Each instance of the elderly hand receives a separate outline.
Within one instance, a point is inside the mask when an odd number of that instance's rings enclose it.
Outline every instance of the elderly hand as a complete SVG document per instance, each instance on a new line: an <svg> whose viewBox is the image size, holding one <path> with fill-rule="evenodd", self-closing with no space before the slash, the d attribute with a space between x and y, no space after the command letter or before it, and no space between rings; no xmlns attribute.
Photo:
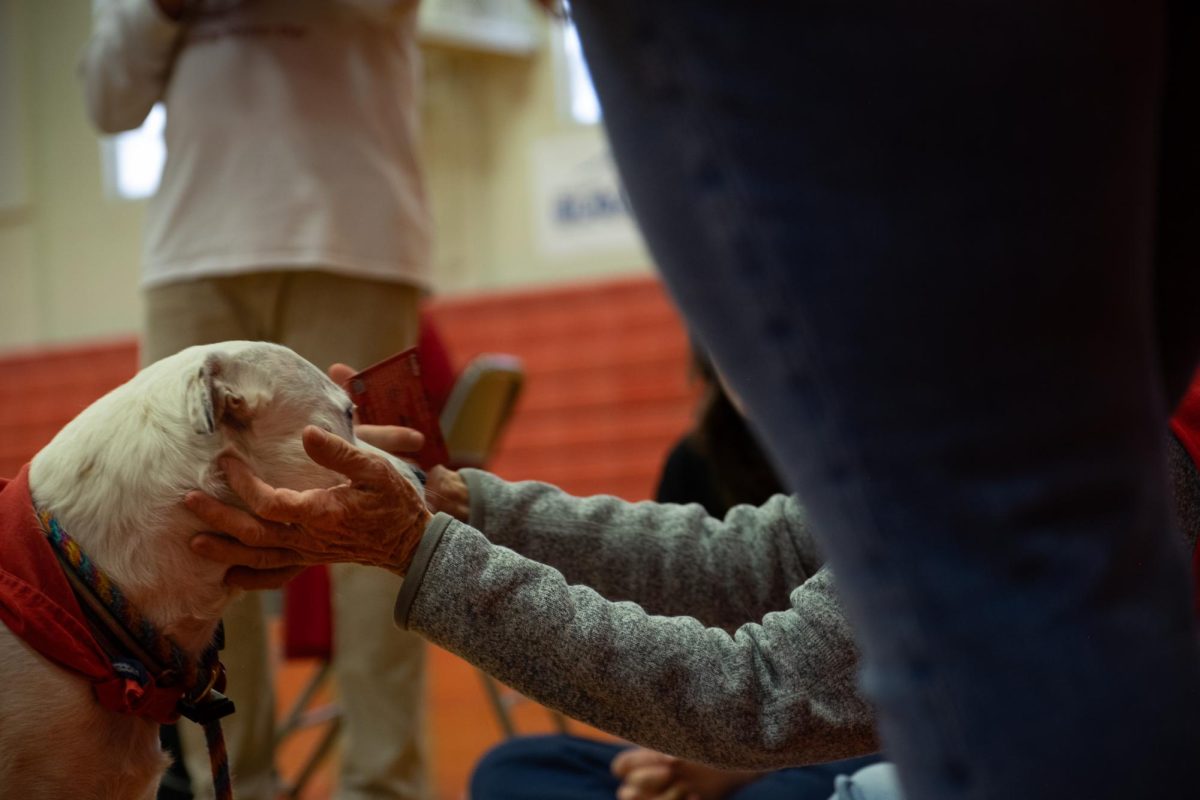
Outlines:
<svg viewBox="0 0 1200 800"><path fill-rule="evenodd" d="M191 540L193 552L233 566L226 576L227 583L249 589L281 584L304 567L324 563L349 562L377 566L405 575L431 516L418 491L381 456L366 452L333 434L310 425L303 433L303 448L316 463L347 476L348 482L331 488L300 491L273 488L261 480L241 461L227 456L219 462L233 491L240 496L252 513L225 504L197 490L186 494L184 504L200 519L215 530L224 532L229 538L201 533Z"/></svg>
<svg viewBox="0 0 1200 800"><path fill-rule="evenodd" d="M412 460L412 456L420 450L424 442L424 434L414 429L400 426L359 424L355 422L354 431L356 438L379 449L403 459Z"/></svg>
<svg viewBox="0 0 1200 800"><path fill-rule="evenodd" d="M435 466L426 477L426 503L434 512L444 511L464 522L468 522L469 510L469 489L458 473L441 466ZM365 442L402 459L420 450L424 442L424 435L413 429L399 426L358 424L355 411L355 436ZM351 366L336 362L328 370L329 377L340 385L344 385L356 372Z"/></svg>
<svg viewBox="0 0 1200 800"><path fill-rule="evenodd" d="M621 752L613 760L611 770L622 782L617 792L617 800L719 800L759 777L760 773L741 771L727 771L684 760L645 748L633 748Z"/></svg>
<svg viewBox="0 0 1200 800"><path fill-rule="evenodd" d="M427 475L426 486L426 500L431 510L444 512L465 523L469 522L470 506L469 488L459 472L436 465Z"/></svg>

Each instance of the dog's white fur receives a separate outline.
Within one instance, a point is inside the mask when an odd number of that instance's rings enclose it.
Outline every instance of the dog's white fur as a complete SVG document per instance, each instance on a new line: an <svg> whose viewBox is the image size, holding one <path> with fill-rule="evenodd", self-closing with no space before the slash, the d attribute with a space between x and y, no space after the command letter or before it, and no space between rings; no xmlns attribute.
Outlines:
<svg viewBox="0 0 1200 800"><path fill-rule="evenodd" d="M181 497L192 488L230 498L215 462L222 453L237 453L270 485L299 489L331 486L344 479L315 465L303 451L300 434L306 424L321 426L353 441L348 395L316 367L284 347L260 342L230 342L190 348L147 367L131 380L88 407L35 456L30 467L30 485L36 507L54 512L60 523L140 611L193 656L203 652L232 593L223 583L224 568L191 553L188 542L204 526L181 505ZM97 704L87 682L51 664L0 624L0 796L29 800L139 800L152 798L169 761L158 745L158 726L149 720L108 712Z"/></svg>

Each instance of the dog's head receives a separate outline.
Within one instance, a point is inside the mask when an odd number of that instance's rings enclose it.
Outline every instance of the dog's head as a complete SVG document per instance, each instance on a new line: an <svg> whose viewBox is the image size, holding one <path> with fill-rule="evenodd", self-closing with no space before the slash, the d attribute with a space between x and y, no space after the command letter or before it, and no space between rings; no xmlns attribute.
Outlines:
<svg viewBox="0 0 1200 800"><path fill-rule="evenodd" d="M303 451L299 436L306 425L315 425L354 442L352 423L353 405L346 393L319 369L285 347L259 342L228 342L221 345L201 348L186 380L184 405L192 434L208 441L216 455L232 453L246 461L268 484L281 487L303 489L332 485L340 481L341 477L315 466Z"/></svg>
<svg viewBox="0 0 1200 800"><path fill-rule="evenodd" d="M315 465L303 450L300 434L307 425L320 427L387 459L405 477L419 488L416 472L410 464L355 438L353 427L353 404L346 392L318 368L285 347L261 342L227 342L215 349L206 349L203 360L188 379L185 404L193 432L202 437L211 437L221 446L217 455L234 454L249 464L262 479L273 486L300 490L335 485L345 478Z"/></svg>
<svg viewBox="0 0 1200 800"><path fill-rule="evenodd" d="M180 503L185 492L196 488L234 502L216 462L223 455L236 454L270 485L300 490L336 485L345 478L314 463L303 450L300 434L308 424L321 427L353 442L352 404L345 392L318 368L285 347L267 343L235 341L189 348L155 363L84 410L35 457L30 469L30 486L37 506L52 511L85 551L123 587L133 603L158 603L164 585L183 584L208 598L187 614L201 617L228 599L221 587L223 569L192 554L187 543L201 525ZM412 470L395 458L392 462L413 481Z"/></svg>

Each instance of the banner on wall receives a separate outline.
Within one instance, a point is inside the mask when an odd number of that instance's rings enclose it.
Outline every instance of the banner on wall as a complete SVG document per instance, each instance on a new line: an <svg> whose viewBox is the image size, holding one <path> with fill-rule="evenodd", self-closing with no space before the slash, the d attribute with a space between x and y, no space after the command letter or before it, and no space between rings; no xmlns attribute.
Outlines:
<svg viewBox="0 0 1200 800"><path fill-rule="evenodd" d="M547 256L581 255L639 248L643 246L604 137L596 133L582 132L541 139L534 143L533 157L536 239L539 250Z"/></svg>

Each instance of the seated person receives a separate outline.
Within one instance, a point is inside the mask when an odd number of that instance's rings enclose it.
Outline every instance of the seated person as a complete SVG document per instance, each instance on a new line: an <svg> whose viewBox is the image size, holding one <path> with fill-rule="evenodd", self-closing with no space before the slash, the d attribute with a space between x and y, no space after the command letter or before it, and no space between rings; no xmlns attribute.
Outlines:
<svg viewBox="0 0 1200 800"><path fill-rule="evenodd" d="M247 588L277 588L309 564L348 561L377 565L408 577L396 608L396 623L417 630L532 698L620 737L710 764L756 771L870 755L878 750L872 708L856 689L857 650L804 513L793 496L776 495L759 507L739 505L717 520L698 505L631 503L607 495L579 499L538 481L510 483L481 470L431 470L425 497L438 513L432 516L408 482L379 456L357 449L332 432L307 428L303 446L315 461L350 478L338 487L300 492L272 489L235 457L220 461L231 488L247 505L239 509L199 492L188 493L184 502L210 529L227 535L199 534L192 540L193 551L228 565L226 583ZM359 428L359 436L393 453L414 449L408 430Z"/></svg>
<svg viewBox="0 0 1200 800"><path fill-rule="evenodd" d="M374 564L408 577L395 610L398 624L415 629L541 702L625 738L711 764L756 771L870 754L877 749L872 709L854 685L858 658L827 567L822 566L807 520L794 497L778 495L759 507L737 506L719 521L696 506L626 502L610 497L575 498L540 482L509 483L480 470L433 470L427 497L439 513L432 516L412 487L383 460L322 429L306 429L303 446L313 460L350 478L338 487L296 493L269 487L236 457L221 460L231 488L253 513L192 491L184 502L206 525L229 536L196 535L192 550L228 565L227 583L248 588L277 587L307 565L347 561ZM389 450L390 430L362 436Z"/></svg>
<svg viewBox="0 0 1200 800"><path fill-rule="evenodd" d="M710 361L694 345L690 372L702 387L696 425L679 440L667 455L655 494L655 501L663 503L700 503L713 517L722 518L730 507L743 504L760 506L775 494L785 493L785 489L751 431L746 420L721 383Z"/></svg>
<svg viewBox="0 0 1200 800"><path fill-rule="evenodd" d="M610 800L618 795L629 800L648 799L671 795L708 800L736 799L740 800L825 800L834 788L834 778L879 760L874 754L823 765L766 772L723 770L622 743L597 741L568 735L516 737L490 749L473 771L470 787L471 800ZM713 517L722 518L733 505L760 505L785 490L734 403L725 392L709 361L694 347L691 372L703 386L696 426L681 438L667 455L656 492L657 503L699 503Z"/></svg>

